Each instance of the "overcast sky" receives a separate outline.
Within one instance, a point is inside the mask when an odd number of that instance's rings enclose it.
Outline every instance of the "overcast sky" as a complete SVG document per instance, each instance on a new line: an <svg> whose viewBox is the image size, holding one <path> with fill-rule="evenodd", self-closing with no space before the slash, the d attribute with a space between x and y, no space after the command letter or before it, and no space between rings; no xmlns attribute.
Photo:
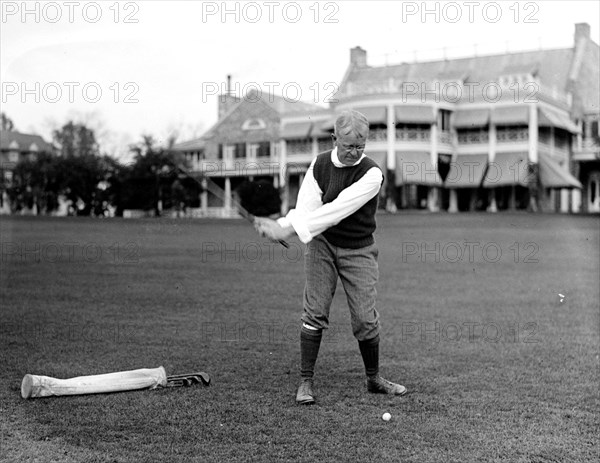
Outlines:
<svg viewBox="0 0 600 463"><path fill-rule="evenodd" d="M472 55L476 49L478 54L573 46L574 23L589 22L593 40L600 42L598 1L573 1L425 2L396 1L204 2L143 1L113 2L25 2L3 1L0 38L2 107L20 131L40 134L50 141L51 130L71 119L83 121L96 128L105 153L124 156L128 144L148 133L161 140L178 133L178 142L199 136L217 120L217 89L224 88L228 73L239 90L258 84L265 93L273 90L290 98L324 105L333 83L339 84L348 65L350 48L360 46L367 51L370 66L439 58Z"/></svg>

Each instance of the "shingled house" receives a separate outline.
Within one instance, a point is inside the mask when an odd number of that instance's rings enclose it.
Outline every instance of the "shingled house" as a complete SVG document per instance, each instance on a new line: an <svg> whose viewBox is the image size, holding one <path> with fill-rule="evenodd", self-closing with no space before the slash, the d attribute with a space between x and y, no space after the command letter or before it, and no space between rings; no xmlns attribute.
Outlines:
<svg viewBox="0 0 600 463"><path fill-rule="evenodd" d="M260 94L255 90L240 98L229 93L219 96L219 119L201 138L174 145L173 150L184 154L192 172L199 172L208 177L225 191L227 200L224 205L219 198L204 193L201 198L201 208L191 214L222 216L235 215L229 200L241 183L248 179L257 181L267 179L277 187L282 187L286 198L291 197L295 199L301 178L311 160L311 155L304 156L298 166L285 161L286 144L294 145L292 140L283 141L289 134L282 125L282 116L292 117L296 114L314 114L323 113L326 117L330 117L331 112L318 106L302 102L290 101L276 95Z"/></svg>
<svg viewBox="0 0 600 463"><path fill-rule="evenodd" d="M372 67L367 64L367 52L359 47L350 50L350 63L330 106L325 108L272 96L247 95L241 98L228 94L219 96L219 121L199 139L177 145L175 149L185 154L195 171L205 173L222 184L228 196L244 178L270 178L282 191L284 212L294 205L298 187L311 160L320 152L331 147L331 133L336 115L347 108L364 112L371 124L367 154L378 162L387 175L380 204L392 211L402 208L419 208L451 211L522 209L567 212L600 211L599 187L600 183L598 119L600 91L599 46L591 40L589 24L576 24L574 47ZM212 206L221 206L204 197L203 212Z"/></svg>
<svg viewBox="0 0 600 463"><path fill-rule="evenodd" d="M11 210L6 191L12 184L14 168L20 160L32 158L41 153L54 153L54 147L39 135L27 134L14 131L1 130L0 133L0 214L9 214Z"/></svg>

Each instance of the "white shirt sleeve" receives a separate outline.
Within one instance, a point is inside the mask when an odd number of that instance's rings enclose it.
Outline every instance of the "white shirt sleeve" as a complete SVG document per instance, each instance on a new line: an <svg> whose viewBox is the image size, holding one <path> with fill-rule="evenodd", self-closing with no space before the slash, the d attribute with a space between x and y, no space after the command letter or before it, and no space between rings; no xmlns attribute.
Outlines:
<svg viewBox="0 0 600 463"><path fill-rule="evenodd" d="M305 176L298 195L297 205L295 209L290 210L286 216L278 220L281 226L291 225L303 243L307 243L315 237L355 212L379 193L383 177L380 169L376 167L371 168L359 180L342 191L334 201L326 204L322 203L322 192L315 179L313 173L315 160L313 160Z"/></svg>

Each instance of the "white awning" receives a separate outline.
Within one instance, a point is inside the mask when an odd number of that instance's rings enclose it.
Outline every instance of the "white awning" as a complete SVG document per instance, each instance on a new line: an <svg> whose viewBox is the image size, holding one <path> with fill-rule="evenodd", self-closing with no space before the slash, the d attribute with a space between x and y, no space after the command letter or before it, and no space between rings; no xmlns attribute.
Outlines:
<svg viewBox="0 0 600 463"><path fill-rule="evenodd" d="M539 154L539 160L540 180L543 186L547 188L575 188L582 189L582 184L572 175L568 171L564 169L553 159L545 153L541 152Z"/></svg>
<svg viewBox="0 0 600 463"><path fill-rule="evenodd" d="M323 129L324 122L320 121L322 122L314 122L312 123L312 127L310 133L310 137L319 138L331 138L330 132L327 130ZM333 125L332 128L333 130Z"/></svg>
<svg viewBox="0 0 600 463"><path fill-rule="evenodd" d="M541 127L553 127L560 128L572 133L579 133L580 129L570 119L568 115L552 109L543 107L539 107L538 125Z"/></svg>
<svg viewBox="0 0 600 463"><path fill-rule="evenodd" d="M333 131L335 126L336 117L331 117L331 118L324 122L320 124L319 128L322 130L327 131Z"/></svg>
<svg viewBox="0 0 600 463"><path fill-rule="evenodd" d="M486 126L488 124L490 117L490 109L462 109L453 114L453 126L456 128L477 128Z"/></svg>
<svg viewBox="0 0 600 463"><path fill-rule="evenodd" d="M289 123L284 126L282 132L282 137L288 139L301 139L308 138L312 123L309 121L299 122Z"/></svg>
<svg viewBox="0 0 600 463"><path fill-rule="evenodd" d="M395 118L397 123L416 124L433 124L436 120L434 110L432 106L426 106L407 105L403 106L395 106Z"/></svg>
<svg viewBox="0 0 600 463"><path fill-rule="evenodd" d="M514 106L500 107L495 107L491 113L491 121L496 125L529 125L529 106L515 105Z"/></svg>
<svg viewBox="0 0 600 463"><path fill-rule="evenodd" d="M483 178L483 175L488 163L488 154L462 154L457 156L455 160L450 163L450 169L445 181L444 186L448 188L476 188L480 186Z"/></svg>
<svg viewBox="0 0 600 463"><path fill-rule="evenodd" d="M496 153L495 160L488 163L483 183L483 187L492 188L510 185L515 185L528 186L530 177L528 158L528 154L523 152L518 152L514 153Z"/></svg>
<svg viewBox="0 0 600 463"><path fill-rule="evenodd" d="M407 184L412 184L436 186L441 186L442 182L436 165L431 162L431 158L429 152L396 152L396 186Z"/></svg>
<svg viewBox="0 0 600 463"><path fill-rule="evenodd" d="M367 119L371 125L376 124L387 124L387 109L384 105L380 107L363 107L355 108L355 110L363 114Z"/></svg>

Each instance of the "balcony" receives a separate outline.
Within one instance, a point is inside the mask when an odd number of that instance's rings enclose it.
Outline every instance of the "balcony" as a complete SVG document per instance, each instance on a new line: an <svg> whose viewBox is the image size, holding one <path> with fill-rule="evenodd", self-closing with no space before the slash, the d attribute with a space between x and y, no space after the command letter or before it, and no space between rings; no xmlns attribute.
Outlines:
<svg viewBox="0 0 600 463"><path fill-rule="evenodd" d="M587 138L582 140L581 149L574 148L574 151L572 159L575 161L593 161L600 160L600 139L596 138Z"/></svg>
<svg viewBox="0 0 600 463"><path fill-rule="evenodd" d="M199 165L195 166L192 172L197 172L210 177L219 177L260 176L277 175L280 168L278 160L270 157L263 156L255 158L238 158L227 161L223 159L207 160L202 160Z"/></svg>
<svg viewBox="0 0 600 463"><path fill-rule="evenodd" d="M600 139L596 138L586 138L582 140L582 151L598 151L600 148Z"/></svg>
<svg viewBox="0 0 600 463"><path fill-rule="evenodd" d="M439 132L438 133L438 142L441 144L446 144L451 145L452 143L452 134L448 131L441 131Z"/></svg>
<svg viewBox="0 0 600 463"><path fill-rule="evenodd" d="M333 148L333 142L331 138L331 137L327 138L319 138L317 141L318 148L317 149L319 153L330 150Z"/></svg>
<svg viewBox="0 0 600 463"><path fill-rule="evenodd" d="M429 143L431 137L430 133L430 129L408 128L397 128L395 131L395 135L396 141L407 142L422 142Z"/></svg>
<svg viewBox="0 0 600 463"><path fill-rule="evenodd" d="M565 147L554 145L551 143L542 140L538 140L538 149L547 153L554 157L562 159L569 159L569 152L568 147Z"/></svg>
<svg viewBox="0 0 600 463"><path fill-rule="evenodd" d="M528 129L516 128L504 128L502 129L497 129L496 134L496 139L498 143L514 143L527 142L529 139L529 134Z"/></svg>
<svg viewBox="0 0 600 463"><path fill-rule="evenodd" d="M286 150L287 156L301 155L312 154L312 142L309 140L305 141L304 140L300 141L286 141Z"/></svg>
<svg viewBox="0 0 600 463"><path fill-rule="evenodd" d="M477 144L485 144L489 143L489 133L486 131L464 131L462 132L458 132L458 144L462 145Z"/></svg>
<svg viewBox="0 0 600 463"><path fill-rule="evenodd" d="M368 137L368 141L373 142L386 142L387 140L387 128L379 128L375 129L370 129Z"/></svg>

